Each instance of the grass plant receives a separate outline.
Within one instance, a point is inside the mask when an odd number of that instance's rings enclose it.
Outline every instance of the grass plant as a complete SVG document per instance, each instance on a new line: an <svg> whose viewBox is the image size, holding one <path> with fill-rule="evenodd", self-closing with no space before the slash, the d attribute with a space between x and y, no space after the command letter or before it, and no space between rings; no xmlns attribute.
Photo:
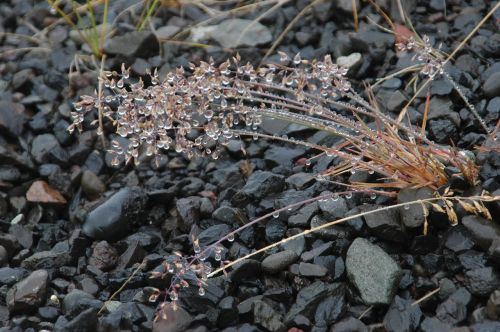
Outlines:
<svg viewBox="0 0 500 332"><path fill-rule="evenodd" d="M58 13L64 21L76 31L80 37L90 48L94 56L100 59L104 53L103 50L106 34L106 30L108 15L109 0L95 1L87 0L83 6L79 4L74 0L67 1L71 8L70 13L66 13L61 6L64 1L51 0L47 0L48 3L54 11ZM103 2L103 13L102 15L100 29L98 29L98 19L94 7L95 6ZM85 16L90 21L90 26L86 26L84 19ZM82 16L82 12L86 15Z"/></svg>
<svg viewBox="0 0 500 332"><path fill-rule="evenodd" d="M369 87L361 92L357 91L346 76L348 69L337 66L329 55L320 60L303 60L299 54L292 57L280 52L281 63L255 67L236 56L218 65L211 60L190 65L189 69L177 68L161 80L156 70L149 74L147 87L143 79L134 80L124 65L119 72L109 71L100 76L100 85L109 89L101 89L97 96L85 96L75 104L74 121L69 130L81 129L95 108L102 110L102 115L114 125L116 135L129 140L125 145L122 140L112 140L113 164L118 165L122 162L136 162L142 154L157 159L163 151L172 149L189 157L208 156L218 160L229 140L244 137L275 140L301 145L325 155L339 158L344 162L318 175L326 179L348 172L364 171L377 175L377 182L350 184L348 190L311 198L268 213L236 229L205 248L201 248L196 235L192 237L193 253L187 256L183 253L176 253L166 259L163 270L153 272L152 277L172 280L165 289L156 289L148 300L159 303L158 319L166 319L167 308L176 307L182 289L191 285L198 287L200 295L204 295L206 280L249 258L296 238L369 214L415 204L420 205L425 216L432 210L445 214L452 226L459 222L455 209L458 205L469 213L478 214L491 220L489 212L484 203L500 199L484 192L480 195L467 197L457 195L449 189L450 175L445 168L450 166L472 186L477 184L479 168L468 154L453 147L435 144L425 136L425 119L429 106L429 97L425 103L424 121L419 129L405 122L405 107L398 118L393 118L380 110ZM256 250L248 255L231 262L223 260L224 243L233 241L242 230L284 211L322 200L337 199L341 195L349 199L354 192L375 195L395 195L398 189L428 187L434 189L435 197L388 206L332 221ZM403 52L413 52L422 63L411 68L426 79L418 90L422 91L426 84L439 76L447 77L445 66L458 49L445 58L431 45L428 38L415 36L402 41L397 47ZM264 117L278 119L320 130L342 138L342 142L334 146L316 144L290 137L274 136L258 131ZM491 140L497 140L499 124L490 130L483 121ZM423 233L427 233L429 224L425 221ZM464 46L470 35L458 47Z"/></svg>

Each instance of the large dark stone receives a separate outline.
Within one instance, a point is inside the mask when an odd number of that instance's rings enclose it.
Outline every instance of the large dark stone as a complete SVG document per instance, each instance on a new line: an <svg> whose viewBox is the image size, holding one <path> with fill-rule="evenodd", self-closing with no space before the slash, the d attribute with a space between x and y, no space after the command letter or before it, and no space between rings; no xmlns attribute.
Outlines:
<svg viewBox="0 0 500 332"><path fill-rule="evenodd" d="M88 214L82 228L84 233L90 237L99 240L114 240L124 237L130 230L132 225L138 221L143 213L146 201L145 195L139 188L133 187L128 187L120 190L103 203L98 206Z"/></svg>

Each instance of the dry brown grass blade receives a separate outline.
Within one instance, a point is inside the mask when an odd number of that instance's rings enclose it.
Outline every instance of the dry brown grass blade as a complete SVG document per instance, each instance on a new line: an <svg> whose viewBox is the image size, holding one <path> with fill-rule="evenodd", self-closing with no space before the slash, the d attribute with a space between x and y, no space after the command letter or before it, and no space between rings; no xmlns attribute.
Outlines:
<svg viewBox="0 0 500 332"><path fill-rule="evenodd" d="M423 117L421 127L421 134L424 135L429 111L430 101L430 90L428 89L426 97L426 101L425 101Z"/></svg>
<svg viewBox="0 0 500 332"><path fill-rule="evenodd" d="M247 259L259 254L261 254L273 248L295 239L345 222L349 220L384 211L396 209L409 205L433 203L437 201L444 201L447 208L449 202L457 201L461 199L465 199L473 201L483 201L488 202L500 200L500 196L492 196L480 195L482 196L458 197L437 197L417 200L409 202L401 203L369 211L367 211L337 220L335 220L307 230L261 248L256 250L251 253L246 255L231 262L222 267L215 270L208 275L209 278L215 276L233 266L238 264ZM454 223L456 215L453 210L450 221Z"/></svg>
<svg viewBox="0 0 500 332"><path fill-rule="evenodd" d="M354 25L354 29L357 33L359 27L357 26L359 25L358 18L358 12L356 4L356 0L352 0L352 9Z"/></svg>

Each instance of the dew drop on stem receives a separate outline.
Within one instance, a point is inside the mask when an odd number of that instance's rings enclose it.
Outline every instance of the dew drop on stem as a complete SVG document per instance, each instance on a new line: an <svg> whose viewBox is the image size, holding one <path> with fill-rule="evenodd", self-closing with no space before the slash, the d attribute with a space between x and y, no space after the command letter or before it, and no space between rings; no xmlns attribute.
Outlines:
<svg viewBox="0 0 500 332"><path fill-rule="evenodd" d="M272 215L274 218L278 218L279 216L279 212L278 211L274 211Z"/></svg>

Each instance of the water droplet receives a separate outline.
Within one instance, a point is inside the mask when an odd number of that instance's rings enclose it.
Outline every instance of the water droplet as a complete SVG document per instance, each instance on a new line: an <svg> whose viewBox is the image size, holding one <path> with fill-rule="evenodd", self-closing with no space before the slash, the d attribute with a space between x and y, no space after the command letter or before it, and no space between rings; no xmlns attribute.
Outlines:
<svg viewBox="0 0 500 332"><path fill-rule="evenodd" d="M352 192L349 192L345 195L346 199L351 199L352 197Z"/></svg>
<svg viewBox="0 0 500 332"><path fill-rule="evenodd" d="M408 204L406 204L403 206L405 210L409 210L410 209L410 205Z"/></svg>
<svg viewBox="0 0 500 332"><path fill-rule="evenodd" d="M199 245L198 244L194 244L194 252L197 254L201 252L201 249Z"/></svg>
<svg viewBox="0 0 500 332"><path fill-rule="evenodd" d="M309 159L307 159L305 163L305 165L310 166L311 164L311 160Z"/></svg>
<svg viewBox="0 0 500 332"><path fill-rule="evenodd" d="M278 218L279 216L279 212L278 211L274 211L272 215L274 218Z"/></svg>
<svg viewBox="0 0 500 332"><path fill-rule="evenodd" d="M176 301L178 300L178 296L176 292L174 291L170 293L170 298L172 301Z"/></svg>
<svg viewBox="0 0 500 332"><path fill-rule="evenodd" d="M205 295L205 291L203 287L200 287L198 291L198 293L200 296L204 296Z"/></svg>
<svg viewBox="0 0 500 332"><path fill-rule="evenodd" d="M339 199L339 195L338 194L334 194L331 199L334 201L337 201Z"/></svg>
<svg viewBox="0 0 500 332"><path fill-rule="evenodd" d="M235 236L234 233L230 233L230 235L229 233L227 239L229 242L233 242L235 240Z"/></svg>
<svg viewBox="0 0 500 332"><path fill-rule="evenodd" d="M216 252L215 255L215 257L214 257L216 261L220 261L221 259L221 254L220 252Z"/></svg>
<svg viewBox="0 0 500 332"><path fill-rule="evenodd" d="M373 193L370 195L370 199L375 200L377 196L375 193Z"/></svg>

